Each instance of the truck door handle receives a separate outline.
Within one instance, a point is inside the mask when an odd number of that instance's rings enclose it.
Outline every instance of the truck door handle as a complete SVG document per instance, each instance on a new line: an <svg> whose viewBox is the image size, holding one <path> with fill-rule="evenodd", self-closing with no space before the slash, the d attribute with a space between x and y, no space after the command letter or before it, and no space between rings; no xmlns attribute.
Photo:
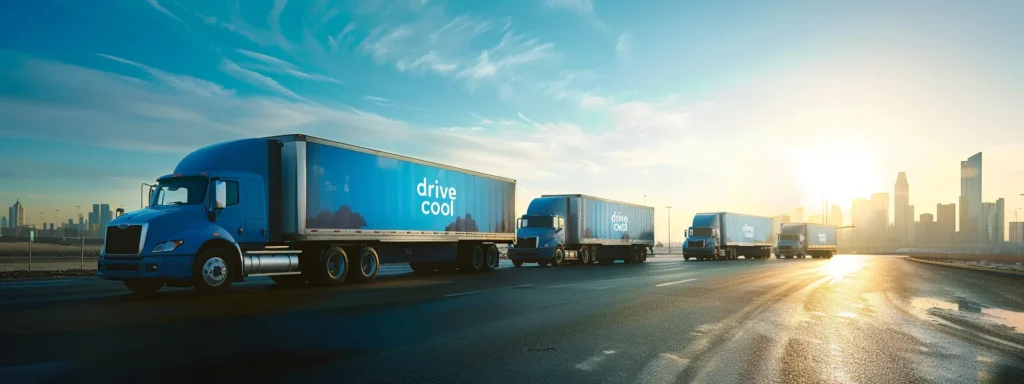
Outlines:
<svg viewBox="0 0 1024 384"><path fill-rule="evenodd" d="M243 235L244 233L244 229L242 228L238 228L238 233L239 235Z"/></svg>

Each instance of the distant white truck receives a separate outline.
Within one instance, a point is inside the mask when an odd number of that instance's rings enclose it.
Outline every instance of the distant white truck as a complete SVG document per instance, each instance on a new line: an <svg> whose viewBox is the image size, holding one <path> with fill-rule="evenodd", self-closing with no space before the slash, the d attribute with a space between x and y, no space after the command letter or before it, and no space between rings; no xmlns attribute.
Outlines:
<svg viewBox="0 0 1024 384"><path fill-rule="evenodd" d="M776 257L781 259L788 258L802 258L809 255L815 258L831 258L837 253L837 227L833 225L828 225L809 223L786 223L781 225L780 231L774 250Z"/></svg>

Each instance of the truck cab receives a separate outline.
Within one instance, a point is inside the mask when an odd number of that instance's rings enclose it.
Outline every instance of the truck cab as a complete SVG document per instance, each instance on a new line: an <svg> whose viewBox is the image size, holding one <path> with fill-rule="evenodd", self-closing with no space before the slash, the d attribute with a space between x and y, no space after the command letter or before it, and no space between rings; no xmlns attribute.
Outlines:
<svg viewBox="0 0 1024 384"><path fill-rule="evenodd" d="M268 224L268 157L273 143L265 139L246 139L202 148L185 157L172 173L158 178L156 185L150 187L148 203L140 210L126 213L112 221L105 230L105 240L97 263L97 275L103 279L121 281L131 290L142 293L158 290L165 285L182 287L193 286L196 290L209 292L225 290L235 281L242 281L243 249L246 245L262 245L267 242L273 229Z"/></svg>
<svg viewBox="0 0 1024 384"><path fill-rule="evenodd" d="M563 197L541 197L533 200L526 213L517 220L516 243L508 251L508 256L515 266L520 266L524 263L537 263L542 266L550 265L559 266L564 262L567 256L566 220L568 205L568 200Z"/></svg>
<svg viewBox="0 0 1024 384"><path fill-rule="evenodd" d="M774 252L778 258L795 257L803 257L806 253L806 240L803 234L797 233L780 233L778 236L778 240L775 246Z"/></svg>
<svg viewBox="0 0 1024 384"><path fill-rule="evenodd" d="M683 253L685 258L695 257L699 259L712 258L723 256L719 244L721 244L721 232L719 226L706 226L704 227L691 227L687 229L687 235L683 245Z"/></svg>

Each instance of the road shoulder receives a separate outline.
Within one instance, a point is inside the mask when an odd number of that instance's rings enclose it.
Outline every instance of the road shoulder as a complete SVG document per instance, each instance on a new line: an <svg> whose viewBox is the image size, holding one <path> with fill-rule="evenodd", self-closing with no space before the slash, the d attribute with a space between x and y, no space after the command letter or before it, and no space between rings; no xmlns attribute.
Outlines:
<svg viewBox="0 0 1024 384"><path fill-rule="evenodd" d="M940 266L987 273L997 274L1005 276L1010 276L1024 278L1024 272L1013 271L1000 269L951 263L919 259L913 257L909 257L906 259L915 262Z"/></svg>

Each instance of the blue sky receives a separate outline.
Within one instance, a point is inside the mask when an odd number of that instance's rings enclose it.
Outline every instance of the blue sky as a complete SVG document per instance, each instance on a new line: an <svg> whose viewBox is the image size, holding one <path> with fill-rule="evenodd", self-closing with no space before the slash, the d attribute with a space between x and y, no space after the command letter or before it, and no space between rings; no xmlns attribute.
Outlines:
<svg viewBox="0 0 1024 384"><path fill-rule="evenodd" d="M302 1L102 0L88 2L40 0L6 6L0 17L0 200L6 206L21 197L32 220L98 201L137 209L140 184L166 173L191 149L222 140L285 133L304 133L447 163L518 179L519 212L530 198L543 193L584 193L637 202L658 206L658 239L667 236L664 205L673 205L673 230L680 234L694 211L727 210L773 215L826 198L847 207L851 198L891 189L897 171L907 171L917 213L934 212L934 204L957 201L959 160L985 150L985 200L1007 197L1008 210L1019 205L1024 147L1024 50L1020 49L1022 2L990 1L982 7L959 1L730 1L713 2L564 0L479 1L403 0Z"/></svg>

